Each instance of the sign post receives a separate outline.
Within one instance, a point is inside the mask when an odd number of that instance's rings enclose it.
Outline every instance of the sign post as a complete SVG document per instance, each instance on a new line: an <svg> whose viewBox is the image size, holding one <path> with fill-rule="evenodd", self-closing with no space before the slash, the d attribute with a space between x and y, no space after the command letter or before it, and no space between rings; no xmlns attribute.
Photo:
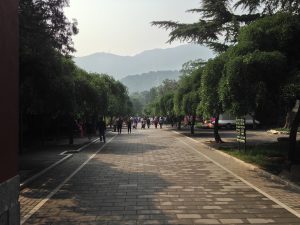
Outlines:
<svg viewBox="0 0 300 225"><path fill-rule="evenodd" d="M239 148L239 152L241 148L241 142L244 146L244 151L246 151L246 129L245 118L240 118L239 120L237 117L236 121L236 125L237 139Z"/></svg>

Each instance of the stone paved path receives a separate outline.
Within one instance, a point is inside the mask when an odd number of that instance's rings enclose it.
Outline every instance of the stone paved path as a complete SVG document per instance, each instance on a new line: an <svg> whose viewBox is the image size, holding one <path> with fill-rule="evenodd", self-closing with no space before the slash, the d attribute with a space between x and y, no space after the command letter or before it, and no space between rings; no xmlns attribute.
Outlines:
<svg viewBox="0 0 300 225"><path fill-rule="evenodd" d="M299 189L295 189L282 183L277 181L254 170L245 163L239 163L235 160L232 160L233 157L231 157L225 154L221 154L220 151L214 150L206 147L205 141L201 138L194 139L188 138L184 138L191 148L196 148L202 153L234 173L262 190L294 210L300 215L300 193ZM176 134L177 132L172 131Z"/></svg>
<svg viewBox="0 0 300 225"><path fill-rule="evenodd" d="M32 184L21 192L22 219L26 217L31 210L38 209L24 224L67 224L104 224L108 225L117 224L206 224L300 224L300 219L226 171L192 149L192 144L187 142L184 137L179 136L169 131L152 129L148 130L139 130L134 134L129 135L125 134L118 135L87 163L71 177L68 176L104 144L93 144L87 150L75 155L65 163L57 168L42 179ZM54 189L60 187L52 197L42 205L41 201Z"/></svg>

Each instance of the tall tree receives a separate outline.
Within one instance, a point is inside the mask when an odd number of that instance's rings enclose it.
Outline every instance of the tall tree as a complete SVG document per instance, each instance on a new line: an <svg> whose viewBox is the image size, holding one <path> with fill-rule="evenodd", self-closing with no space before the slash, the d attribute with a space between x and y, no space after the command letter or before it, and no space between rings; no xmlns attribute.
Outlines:
<svg viewBox="0 0 300 225"><path fill-rule="evenodd" d="M189 24L171 21L158 21L152 22L152 25L158 26L167 29L171 30L168 42L172 42L176 40L184 41L188 41L200 44L205 44L217 52L223 52L227 50L229 46L234 45L237 41L238 33L241 27L257 19L274 13L280 10L288 11L294 13L299 13L299 0L238 0L233 2L230 0L202 0L201 7L199 8L187 10L189 11L187 12L200 13L200 17L199 21Z"/></svg>
<svg viewBox="0 0 300 225"><path fill-rule="evenodd" d="M224 112L223 106L218 88L220 84L223 74L224 67L228 56L224 53L219 56L211 60L209 60L203 70L203 73L201 79L200 96L201 100L198 108L198 112L203 115L207 117L211 117L211 116L215 118L214 131L214 138L217 143L221 143L222 140L219 134L219 125L218 123L219 119L219 115Z"/></svg>
<svg viewBox="0 0 300 225"><path fill-rule="evenodd" d="M21 131L29 130L30 133L36 132L39 134L43 134L46 127L46 121L49 125L52 119L62 114L68 114L74 110L75 103L74 92L74 84L73 75L75 67L68 56L74 51L72 40L72 35L78 32L76 22L70 23L64 15L63 8L68 5L68 1L54 0L22 0L19 5L20 41L20 88L21 116Z"/></svg>
<svg viewBox="0 0 300 225"><path fill-rule="evenodd" d="M300 46L299 42L300 32L300 16L289 13L277 13L277 14L263 18L242 29L239 38L238 44L230 50L231 54L226 66L226 80L228 95L226 96L231 96L231 108L238 112L241 110L244 113L250 110L248 107L256 110L263 107L265 110L272 107L275 112L284 102L286 108L290 110L295 104L295 100L300 100L299 80L300 62ZM293 162L297 161L296 140L297 129L300 123L300 111L298 111L292 123L290 133L290 140L289 159ZM241 97L241 91L248 97Z"/></svg>
<svg viewBox="0 0 300 225"><path fill-rule="evenodd" d="M198 105L200 101L200 97L198 91L200 87L201 78L203 70L204 63L200 62L193 65L194 69L190 69L191 64L189 63L183 65L183 71L185 72L180 78L178 82L178 87L175 93L174 98L174 110L176 114L179 118L179 124L181 119L184 115L188 115L188 116L193 118L191 122L191 134L194 134L194 125L196 114L197 105ZM189 69L186 69L188 64ZM180 128L180 124L178 127Z"/></svg>

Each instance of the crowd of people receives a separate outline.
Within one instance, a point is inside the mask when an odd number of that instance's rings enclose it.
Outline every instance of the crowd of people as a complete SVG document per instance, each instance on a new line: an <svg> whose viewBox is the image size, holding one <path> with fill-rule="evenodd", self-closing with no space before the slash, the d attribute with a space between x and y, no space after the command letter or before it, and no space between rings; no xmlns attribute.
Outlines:
<svg viewBox="0 0 300 225"><path fill-rule="evenodd" d="M161 130L166 122L166 117L159 116L151 117L123 117L119 116L119 117L114 118L110 121L108 125L113 128L113 132L118 132L116 133L121 134L123 128L127 129L127 133L131 135L132 129L149 129L153 125L155 129L160 128ZM99 116L98 120L94 123L90 120L84 121L80 120L74 121L76 122L76 126L79 131L80 137L88 137L88 139L91 139L92 135L97 132L99 136L100 141L106 142L105 136L107 125L105 120L103 116Z"/></svg>
<svg viewBox="0 0 300 225"><path fill-rule="evenodd" d="M114 132L118 132L118 134L121 134L122 132L123 125L126 125L128 134L131 133L132 129L138 129L138 125L140 124L140 128L142 129L146 129L147 126L148 130L152 124L156 128L158 128L158 124L161 129L164 123L165 123L166 119L165 117L129 117L125 118L121 117L117 117L113 122L113 128Z"/></svg>

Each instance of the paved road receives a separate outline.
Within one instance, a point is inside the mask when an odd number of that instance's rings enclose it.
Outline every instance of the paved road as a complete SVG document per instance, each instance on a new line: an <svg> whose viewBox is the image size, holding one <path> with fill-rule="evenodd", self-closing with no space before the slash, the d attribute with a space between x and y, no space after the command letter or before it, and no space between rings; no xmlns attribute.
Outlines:
<svg viewBox="0 0 300 225"><path fill-rule="evenodd" d="M241 180L244 173L236 175L218 163L224 159L220 156L208 155L214 153L203 146L171 131L150 129L151 130L139 130L130 135L124 134L108 137L109 142L105 145L101 143L95 143L46 174L43 177L22 190L20 199L21 207L22 224L105 224L109 225L116 224L224 224L300 224L300 219L294 214L298 213L296 207L289 207L276 200L276 196L296 199L300 206L299 193L282 188L280 193L263 195L261 191L250 183L261 183L259 177L248 183ZM240 164L233 167L238 171L244 169ZM270 186L274 184L269 181L265 181Z"/></svg>

